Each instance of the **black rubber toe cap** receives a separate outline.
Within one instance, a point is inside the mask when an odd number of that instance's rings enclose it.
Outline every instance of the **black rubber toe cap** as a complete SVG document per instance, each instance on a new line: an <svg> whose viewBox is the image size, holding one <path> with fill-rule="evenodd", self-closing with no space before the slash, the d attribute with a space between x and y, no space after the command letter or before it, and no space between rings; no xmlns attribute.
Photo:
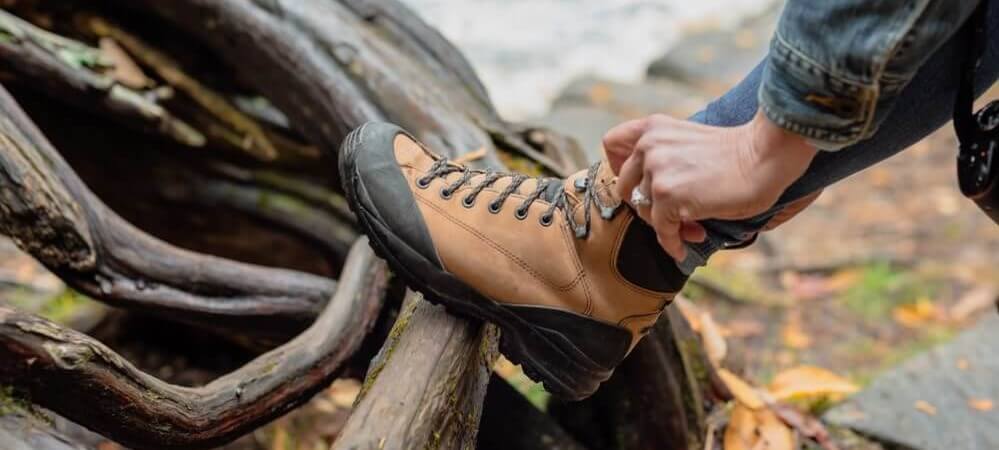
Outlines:
<svg viewBox="0 0 999 450"><path fill-rule="evenodd" d="M398 126L388 123L370 122L349 134L341 147L339 158L339 170L344 188L353 199L358 214L366 214L367 219L375 221L367 232L384 234L383 239L389 247L404 244L437 266L441 266L432 238L424 221L412 192L413 187L403 175L395 156L394 141L401 134L413 137Z"/></svg>

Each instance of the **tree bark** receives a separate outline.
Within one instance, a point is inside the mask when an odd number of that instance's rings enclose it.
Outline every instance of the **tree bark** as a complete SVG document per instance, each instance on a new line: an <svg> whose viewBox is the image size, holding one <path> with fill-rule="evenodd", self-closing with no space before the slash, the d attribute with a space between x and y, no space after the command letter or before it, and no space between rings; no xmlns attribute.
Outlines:
<svg viewBox="0 0 999 450"><path fill-rule="evenodd" d="M384 266L362 239L355 246L341 276L338 290L314 324L294 340L255 359L245 366L203 387L188 388L167 384L139 371L108 348L85 335L61 327L49 321L0 306L0 358L7 362L0 366L0 383L13 385L22 390L36 403L126 445L148 449L207 448L228 442L300 405L332 382L342 364L360 344L378 315L386 283Z"/></svg>
<svg viewBox="0 0 999 450"><path fill-rule="evenodd" d="M338 450L432 448L436 449L469 448L474 446L484 398L492 365L498 355L495 346L498 332L494 327L466 321L459 321L445 312L443 307L430 305L418 294L410 293L386 343L372 362L359 397L350 418L332 448Z"/></svg>

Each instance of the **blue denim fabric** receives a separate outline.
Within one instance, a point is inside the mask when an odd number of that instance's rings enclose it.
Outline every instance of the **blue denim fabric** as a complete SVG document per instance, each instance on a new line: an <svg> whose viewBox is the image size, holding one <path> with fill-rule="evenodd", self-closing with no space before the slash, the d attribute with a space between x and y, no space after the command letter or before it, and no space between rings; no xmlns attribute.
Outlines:
<svg viewBox="0 0 999 450"><path fill-rule="evenodd" d="M964 34L951 35L918 69L913 77L884 110L884 118L878 130L869 138L835 152L820 152L804 175L789 187L775 206L766 213L750 219L733 221L711 220L702 222L708 231L708 239L703 243L690 246L694 251L683 265L687 269L703 264L714 251L749 239L762 229L768 220L789 203L821 189L875 164L909 147L944 125L951 119L963 61L968 43ZM762 63L734 88L690 119L694 121L715 126L736 126L749 122L759 109L758 93L765 78L767 60ZM990 1L987 17L987 35L989 40L977 78L977 95L981 94L994 84L999 74L999 1Z"/></svg>
<svg viewBox="0 0 999 450"><path fill-rule="evenodd" d="M958 30L978 4L977 0L788 0L773 39L762 77L759 102L762 109L774 123L807 138L821 150L837 150L856 143L874 134L893 106L902 90L931 55Z"/></svg>

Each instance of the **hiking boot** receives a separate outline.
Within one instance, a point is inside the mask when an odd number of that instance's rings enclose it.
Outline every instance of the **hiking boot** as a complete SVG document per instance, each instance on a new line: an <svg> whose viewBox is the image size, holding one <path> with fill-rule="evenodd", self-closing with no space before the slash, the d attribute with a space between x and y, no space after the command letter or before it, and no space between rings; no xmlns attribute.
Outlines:
<svg viewBox="0 0 999 450"><path fill-rule="evenodd" d="M687 278L659 246L653 230L641 221L615 194L616 177L606 163L599 163L565 180L470 169L431 152L403 130L391 124L369 123L349 134L340 151L339 169L348 199L376 253L386 259L394 272L431 302L443 304L449 311L495 323L502 329L500 351L554 395L566 399L582 399L592 394L652 326Z"/></svg>

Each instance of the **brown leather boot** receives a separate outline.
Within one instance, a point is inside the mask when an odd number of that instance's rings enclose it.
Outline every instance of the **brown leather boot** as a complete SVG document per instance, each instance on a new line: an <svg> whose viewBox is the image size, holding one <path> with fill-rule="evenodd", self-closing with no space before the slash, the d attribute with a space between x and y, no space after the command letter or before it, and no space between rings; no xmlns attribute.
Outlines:
<svg viewBox="0 0 999 450"><path fill-rule="evenodd" d="M513 362L522 364L527 375L543 384L554 396L579 400L593 393L654 323L687 278L656 242L655 233L613 194L616 178L605 162L563 180L467 169L432 153L396 125L370 122L350 134L341 148L339 167L347 196L375 251L413 288L425 294L428 300L445 305L449 311L493 322L502 328L501 351Z"/></svg>

